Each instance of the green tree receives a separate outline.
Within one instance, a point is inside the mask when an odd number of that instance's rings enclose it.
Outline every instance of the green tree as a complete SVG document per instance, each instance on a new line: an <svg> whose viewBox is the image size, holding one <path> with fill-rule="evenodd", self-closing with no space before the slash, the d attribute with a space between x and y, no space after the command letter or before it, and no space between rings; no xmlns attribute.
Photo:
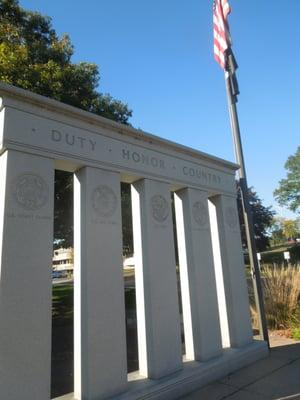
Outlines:
<svg viewBox="0 0 300 400"><path fill-rule="evenodd" d="M271 241L273 245L283 244L290 239L295 239L300 237L300 218L296 219L289 219L281 217L274 217L270 231L271 233Z"/></svg>
<svg viewBox="0 0 300 400"><path fill-rule="evenodd" d="M262 202L258 195L253 188L249 188L248 194L249 198L250 207L252 212L254 227L254 232L257 250L258 251L262 251L269 247L269 235L268 230L272 223L274 212L270 207L265 207ZM247 243L245 227L243 217L241 193L238 187L238 199L237 197L239 215L243 247L247 249Z"/></svg>
<svg viewBox="0 0 300 400"><path fill-rule="evenodd" d="M293 239L297 238L300 234L300 229L299 222L298 220L288 219L284 219L282 225L282 230L284 235L287 240L289 239Z"/></svg>
<svg viewBox="0 0 300 400"><path fill-rule="evenodd" d="M285 179L280 180L278 188L274 191L274 195L279 204L285 206L294 212L300 212L300 145L295 154L290 156L287 160L285 164L285 168L287 171L287 175Z"/></svg>
<svg viewBox="0 0 300 400"><path fill-rule="evenodd" d="M129 118L132 114L127 105L107 94L98 93L97 89L100 79L99 71L96 64L86 62L72 63L73 46L67 34L59 38L51 24L51 19L38 13L25 10L20 7L18 0L0 0L0 79L4 82L29 90L119 122L127 124Z"/></svg>
<svg viewBox="0 0 300 400"><path fill-rule="evenodd" d="M282 227L283 218L278 217L274 216L270 228L270 232L271 236L270 238L270 242L272 246L276 246L285 243L286 239L283 233L283 225Z"/></svg>
<svg viewBox="0 0 300 400"><path fill-rule="evenodd" d="M55 183L54 206L54 248L65 247L63 248L73 247L73 174L64 171L56 170L55 173Z"/></svg>

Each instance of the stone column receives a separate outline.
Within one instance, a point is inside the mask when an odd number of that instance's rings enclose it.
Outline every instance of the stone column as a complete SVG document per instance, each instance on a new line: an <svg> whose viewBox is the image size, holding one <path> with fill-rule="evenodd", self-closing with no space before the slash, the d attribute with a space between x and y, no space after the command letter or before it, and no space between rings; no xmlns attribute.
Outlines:
<svg viewBox="0 0 300 400"><path fill-rule="evenodd" d="M74 195L74 256L75 260L74 273L74 374L75 381L74 386L75 398L81 400L100 400L114 395L124 390L127 380L126 344L124 290L122 259L122 244L120 190L120 179L119 174L94 168L84 167L75 174Z"/></svg>
<svg viewBox="0 0 300 400"><path fill-rule="evenodd" d="M216 283L214 268L208 209L207 192L188 188L175 193L175 200L176 220L180 274L181 291L183 312L185 338L186 356L187 359L204 361L222 354L222 349Z"/></svg>
<svg viewBox="0 0 300 400"><path fill-rule="evenodd" d="M228 323L228 327L230 343L231 347L241 347L249 343L253 340L252 330L250 316L249 302L241 240L236 198L219 194L211 199L216 207L218 230L220 247L219 251L223 272L224 286Z"/></svg>
<svg viewBox="0 0 300 400"><path fill-rule="evenodd" d="M54 165L52 160L15 151L5 151L0 158L0 268L0 399L20 400L50 399L51 355L51 318L53 231Z"/></svg>
<svg viewBox="0 0 300 400"><path fill-rule="evenodd" d="M172 215L171 206L171 198L168 184L151 180L145 179L135 183L132 187L132 200L135 266L138 337L140 375L155 379L162 377L180 369L182 365L182 358L179 311L175 259Z"/></svg>

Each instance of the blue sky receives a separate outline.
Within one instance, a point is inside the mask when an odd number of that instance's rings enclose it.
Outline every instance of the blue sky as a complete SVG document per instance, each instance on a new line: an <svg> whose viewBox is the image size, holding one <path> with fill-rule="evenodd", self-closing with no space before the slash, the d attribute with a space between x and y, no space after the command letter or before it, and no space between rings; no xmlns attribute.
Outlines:
<svg viewBox="0 0 300 400"><path fill-rule="evenodd" d="M127 0L87 0L83 2L67 0L20 0L21 7L38 11L52 17L53 26L59 34L68 33L75 47L74 62L87 61L96 63L100 67L101 78L99 90L127 103L133 111L132 125L146 131L220 157L234 161L234 155L227 106L223 72L214 60L212 50L212 0L190 0L185 2L177 0ZM300 143L300 33L299 26L300 0L268 0L231 0L232 13L229 18L235 54L239 65L238 76L241 94L239 98L238 108L249 187L253 186L266 206L272 205L280 215L293 218L297 216L278 206L272 194L280 179L285 177L284 163L289 155L294 154Z"/></svg>

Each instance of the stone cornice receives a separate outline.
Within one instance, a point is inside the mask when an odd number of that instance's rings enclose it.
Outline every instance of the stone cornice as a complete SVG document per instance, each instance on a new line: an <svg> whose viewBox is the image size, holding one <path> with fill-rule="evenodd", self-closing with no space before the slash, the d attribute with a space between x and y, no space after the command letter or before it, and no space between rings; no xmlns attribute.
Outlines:
<svg viewBox="0 0 300 400"><path fill-rule="evenodd" d="M1 100L0 105L1 109L6 107L14 106L13 101L22 102L57 114L71 118L75 118L85 123L91 124L140 141L145 143L163 148L193 158L197 161L207 162L233 173L240 167L236 164L208 154L159 137L131 127L123 124L117 123L108 119L66 104L57 101L13 86L0 82L0 92Z"/></svg>

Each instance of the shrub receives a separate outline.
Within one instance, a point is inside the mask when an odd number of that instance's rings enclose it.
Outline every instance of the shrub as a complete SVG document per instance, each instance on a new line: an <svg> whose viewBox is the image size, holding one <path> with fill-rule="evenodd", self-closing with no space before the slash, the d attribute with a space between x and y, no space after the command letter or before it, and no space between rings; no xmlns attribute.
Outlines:
<svg viewBox="0 0 300 400"><path fill-rule="evenodd" d="M264 293L266 317L269 329L287 329L291 328L296 329L300 328L300 266L279 267L265 266L262 272L262 282ZM255 307L252 303L251 308L253 323L257 324L257 317Z"/></svg>

